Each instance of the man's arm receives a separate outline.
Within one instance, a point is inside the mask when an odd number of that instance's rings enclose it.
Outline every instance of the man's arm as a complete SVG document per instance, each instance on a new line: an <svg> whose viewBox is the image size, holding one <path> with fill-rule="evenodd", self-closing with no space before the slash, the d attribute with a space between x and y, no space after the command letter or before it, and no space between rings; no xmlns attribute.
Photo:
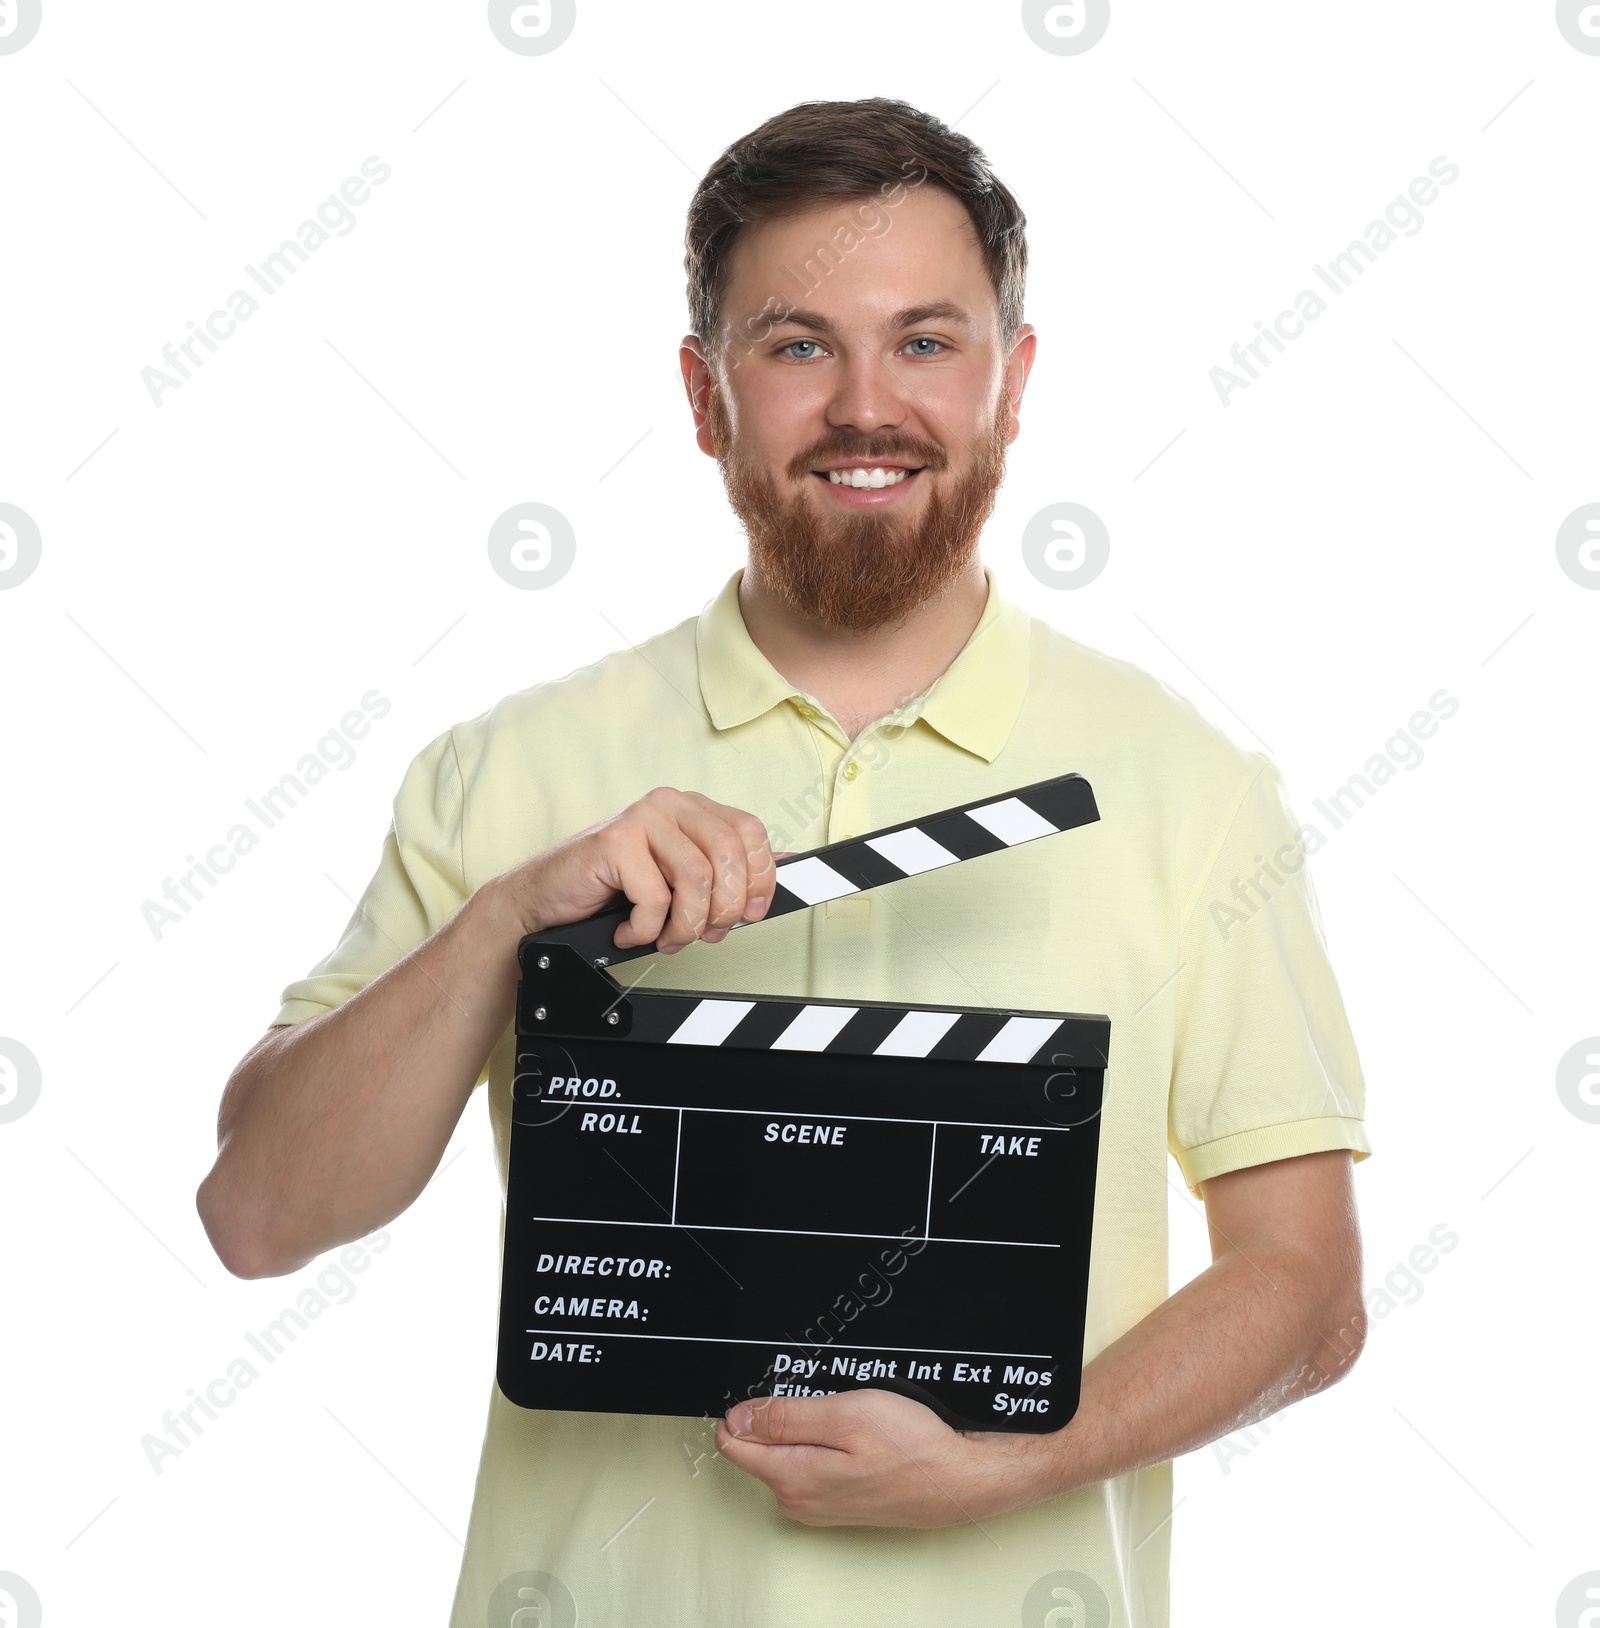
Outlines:
<svg viewBox="0 0 1600 1628"><path fill-rule="evenodd" d="M197 1192L197 1208L218 1256L235 1275L259 1278L293 1271L323 1251L382 1226L410 1205L432 1175L487 1058L512 1019L517 981L516 946L524 934L585 918L622 893L635 907L613 937L619 947L651 943L667 954L698 938L716 942L741 919L758 920L770 903L777 878L764 827L757 817L696 794L658 787L627 809L480 887L448 922L355 995L317 1018L271 1030L238 1064L222 1095L216 1162Z"/></svg>
<svg viewBox="0 0 1600 1628"><path fill-rule="evenodd" d="M773 1488L782 1512L803 1523L933 1527L981 1521L1177 1456L1323 1389L1346 1373L1362 1349L1365 1323L1361 1293L1361 1253L1349 1153L1341 1150L1280 1160L1203 1182L1214 1263L1086 1365L1079 1411L1061 1431L1038 1436L954 1432L921 1404L888 1392L860 1391L819 1398L777 1398L739 1405L717 1426L717 1451Z"/></svg>

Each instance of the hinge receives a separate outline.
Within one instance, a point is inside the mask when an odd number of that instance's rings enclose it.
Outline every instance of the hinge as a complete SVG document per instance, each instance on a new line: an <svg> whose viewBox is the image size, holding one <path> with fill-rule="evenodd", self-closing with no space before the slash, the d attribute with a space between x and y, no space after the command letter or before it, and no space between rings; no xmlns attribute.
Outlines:
<svg viewBox="0 0 1600 1628"><path fill-rule="evenodd" d="M573 945L527 936L519 943L518 956L521 975L517 1007L517 1032L524 1037L547 1033L569 1036L617 1037L631 1032L632 1007L616 980L601 966L591 964Z"/></svg>

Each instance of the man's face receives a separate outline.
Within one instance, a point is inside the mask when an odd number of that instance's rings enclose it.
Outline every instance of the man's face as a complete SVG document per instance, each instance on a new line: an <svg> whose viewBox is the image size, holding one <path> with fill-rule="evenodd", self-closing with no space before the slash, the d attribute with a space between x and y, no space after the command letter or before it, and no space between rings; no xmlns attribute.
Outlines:
<svg viewBox="0 0 1600 1628"><path fill-rule="evenodd" d="M953 194L925 184L860 204L830 205L746 230L735 247L722 314L726 341L709 363L687 339L682 359L703 449L719 458L729 497L749 536L752 568L762 582L799 613L830 628L861 631L902 621L914 608L948 588L970 565L1004 471L1004 449L1017 434L1016 410L1034 351L1033 330L1023 327L1008 356L1001 348L998 306L969 218Z"/></svg>

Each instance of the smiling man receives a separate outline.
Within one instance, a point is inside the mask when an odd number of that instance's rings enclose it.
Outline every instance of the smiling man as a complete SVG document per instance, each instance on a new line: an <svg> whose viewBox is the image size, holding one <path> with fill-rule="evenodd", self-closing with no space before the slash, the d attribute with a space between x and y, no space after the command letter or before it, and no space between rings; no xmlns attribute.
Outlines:
<svg viewBox="0 0 1600 1628"><path fill-rule="evenodd" d="M908 1397L875 1389L739 1403L720 1421L521 1410L494 1389L452 1625L911 1624L1165 1628L1173 1458L1337 1381L1360 1353L1363 1324L1351 1164L1366 1154L1361 1067L1329 961L1300 833L1273 763L1236 745L1157 679L1033 619L1005 599L977 550L1019 422L1037 337L1023 321L1024 216L972 143L904 103L877 99L793 107L727 149L690 202L687 254L692 329L679 353L699 447L718 462L750 553L704 610L639 647L514 694L426 746L404 776L377 872L336 949L285 993L273 1025L229 1078L199 1210L224 1263L245 1277L283 1273L392 1219L422 1191L475 1087L485 1080L503 1191L509 1142L517 943L524 934L632 901L615 943L657 947L638 969L660 985L819 998L1108 1013L1114 1039L1100 1139L1082 1404L1066 1427L1039 1436L957 1432ZM775 850L803 850L1073 770L1093 785L1102 818L1061 843L1041 842L781 918L715 947L771 903ZM1204 1205L1213 1264L1168 1295L1167 1158Z"/></svg>

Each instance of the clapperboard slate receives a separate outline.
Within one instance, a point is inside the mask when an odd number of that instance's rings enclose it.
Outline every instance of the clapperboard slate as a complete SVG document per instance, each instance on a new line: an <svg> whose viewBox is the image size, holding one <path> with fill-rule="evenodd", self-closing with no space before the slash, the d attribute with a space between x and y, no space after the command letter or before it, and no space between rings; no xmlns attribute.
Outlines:
<svg viewBox="0 0 1600 1628"><path fill-rule="evenodd" d="M510 1401L528 1408L709 1417L751 1396L888 1388L922 1401L957 1429L1045 1432L1066 1424L1078 1405L1101 1099L1111 1030L1105 1015L718 994L620 983L609 970L655 947L617 948L611 940L630 905L522 939L497 1381ZM1089 782L1070 774L778 861L776 894L762 922L844 896L959 862L983 865L1001 914L1014 878L1004 851L1099 819Z"/></svg>

